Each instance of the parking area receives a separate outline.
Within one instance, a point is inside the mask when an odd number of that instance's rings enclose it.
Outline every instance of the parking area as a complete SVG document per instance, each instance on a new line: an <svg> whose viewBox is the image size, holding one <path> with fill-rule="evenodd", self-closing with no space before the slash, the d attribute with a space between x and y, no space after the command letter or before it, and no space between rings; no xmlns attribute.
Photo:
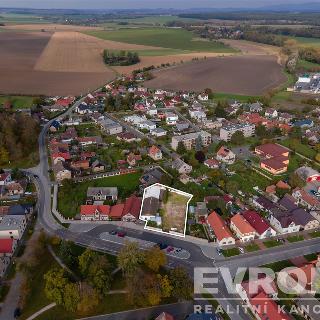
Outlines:
<svg viewBox="0 0 320 320"><path fill-rule="evenodd" d="M132 242L136 242L138 243L140 248L144 250L146 250L157 245L159 246L161 250L162 250L169 256L180 259L189 259L190 255L190 254L187 250L180 248L166 245L165 243L157 243L140 239L127 236L125 232L121 231L117 231L115 230L108 232L104 232L100 234L99 238L105 241L109 241L110 242L119 244L124 245L126 241Z"/></svg>

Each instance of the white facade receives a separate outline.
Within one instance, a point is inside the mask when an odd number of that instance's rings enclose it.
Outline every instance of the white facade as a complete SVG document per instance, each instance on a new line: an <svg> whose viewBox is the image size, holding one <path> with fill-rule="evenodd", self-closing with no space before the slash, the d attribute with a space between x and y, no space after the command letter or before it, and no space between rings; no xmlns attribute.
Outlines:
<svg viewBox="0 0 320 320"><path fill-rule="evenodd" d="M17 240L21 239L22 236L25 230L27 223L26 217L21 215L12 216L10 215L6 215L2 220L0 224L0 238L11 238Z"/></svg>
<svg viewBox="0 0 320 320"><path fill-rule="evenodd" d="M230 141L233 134L237 132L237 131L241 131L243 133L244 137L250 137L254 135L255 131L255 125L247 123L243 123L245 124L237 124L225 126L220 129L220 139L224 141Z"/></svg>

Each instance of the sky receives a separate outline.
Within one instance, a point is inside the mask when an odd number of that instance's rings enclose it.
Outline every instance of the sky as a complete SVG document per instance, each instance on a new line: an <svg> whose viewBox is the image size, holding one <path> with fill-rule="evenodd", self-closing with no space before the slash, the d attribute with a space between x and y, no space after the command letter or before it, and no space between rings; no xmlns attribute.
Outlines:
<svg viewBox="0 0 320 320"><path fill-rule="evenodd" d="M0 0L0 7L9 7L38 8L55 9L60 8L64 9L68 8L73 9L114 9L151 8L178 8L182 9L191 8L239 8L243 7L248 8L254 8L269 5L306 3L309 2L319 2L319 0Z"/></svg>

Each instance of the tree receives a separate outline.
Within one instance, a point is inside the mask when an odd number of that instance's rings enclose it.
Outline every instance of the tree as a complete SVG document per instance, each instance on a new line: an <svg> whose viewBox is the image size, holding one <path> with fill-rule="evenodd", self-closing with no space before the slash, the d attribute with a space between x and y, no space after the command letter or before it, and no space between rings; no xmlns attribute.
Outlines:
<svg viewBox="0 0 320 320"><path fill-rule="evenodd" d="M302 136L302 131L300 127L297 127L295 126L290 130L289 135L289 136L293 138L298 138L299 140Z"/></svg>
<svg viewBox="0 0 320 320"><path fill-rule="evenodd" d="M78 284L72 283L67 283L64 289L64 307L65 307L67 311L75 312L77 310L78 304L80 301L79 293L79 289Z"/></svg>
<svg viewBox="0 0 320 320"><path fill-rule="evenodd" d="M0 147L0 163L1 165L5 165L8 164L9 160L9 153L5 147Z"/></svg>
<svg viewBox="0 0 320 320"><path fill-rule="evenodd" d="M173 288L173 287L170 282L168 275L163 275L165 276L158 275L160 282L161 291L162 295L163 298L167 298L171 296Z"/></svg>
<svg viewBox="0 0 320 320"><path fill-rule="evenodd" d="M197 152L202 150L203 147L201 135L199 134L195 140L195 149Z"/></svg>
<svg viewBox="0 0 320 320"><path fill-rule="evenodd" d="M225 110L225 107L229 106L228 105L228 104L224 102L218 101L217 105L214 112L215 116L219 118L224 118L228 115L227 114Z"/></svg>
<svg viewBox="0 0 320 320"><path fill-rule="evenodd" d="M88 280L91 285L100 293L105 296L108 292L110 290L112 278L112 274L111 276L112 269L111 265L106 257L101 255L96 255L93 259L89 267L88 274Z"/></svg>
<svg viewBox="0 0 320 320"><path fill-rule="evenodd" d="M318 162L320 162L320 153L317 153L315 157L315 160Z"/></svg>
<svg viewBox="0 0 320 320"><path fill-rule="evenodd" d="M183 143L184 142L179 141L178 144L178 145L176 150L178 154L185 154L187 151Z"/></svg>
<svg viewBox="0 0 320 320"><path fill-rule="evenodd" d="M245 140L245 138L243 132L239 131L236 131L231 137L231 143L236 145L240 145L244 144Z"/></svg>
<svg viewBox="0 0 320 320"><path fill-rule="evenodd" d="M58 254L61 259L65 262L68 267L73 267L75 263L75 258L72 252L72 248L71 243L70 241L66 241L62 240L60 243L59 248L59 252Z"/></svg>
<svg viewBox="0 0 320 320"><path fill-rule="evenodd" d="M172 293L173 296L179 299L183 299L188 300L192 295L193 284L186 271L186 270L181 267L177 267L169 271L169 276L170 284L171 282L173 288Z"/></svg>
<svg viewBox="0 0 320 320"><path fill-rule="evenodd" d="M297 187L301 188L303 187L305 183L304 182L296 173L292 173L289 177L289 183L292 188L296 188Z"/></svg>
<svg viewBox="0 0 320 320"><path fill-rule="evenodd" d="M120 251L117 258L118 264L118 265L122 270L125 276L130 277L132 276L139 267L143 261L144 259L143 254L140 250L137 242L126 242L125 244Z"/></svg>
<svg viewBox="0 0 320 320"><path fill-rule="evenodd" d="M203 151L197 151L195 154L195 159L198 160L199 163L203 163L205 160L205 155Z"/></svg>
<svg viewBox="0 0 320 320"><path fill-rule="evenodd" d="M167 262L167 258L164 252L157 246L152 248L151 248L145 252L145 258L144 262L147 267L155 272L158 272L160 267L161 267L165 266Z"/></svg>
<svg viewBox="0 0 320 320"><path fill-rule="evenodd" d="M260 124L256 127L255 131L256 135L260 138L264 138L268 136L268 132L265 126Z"/></svg>
<svg viewBox="0 0 320 320"><path fill-rule="evenodd" d="M92 263L97 256L97 253L87 248L78 258L78 262L80 271L83 276L83 277L87 277L89 269Z"/></svg>
<svg viewBox="0 0 320 320"><path fill-rule="evenodd" d="M65 292L66 286L69 282L65 274L64 270L62 268L58 269L52 269L47 272L44 276L45 284L45 288L44 290L46 295L48 299L53 301L57 303L59 305L64 305Z"/></svg>

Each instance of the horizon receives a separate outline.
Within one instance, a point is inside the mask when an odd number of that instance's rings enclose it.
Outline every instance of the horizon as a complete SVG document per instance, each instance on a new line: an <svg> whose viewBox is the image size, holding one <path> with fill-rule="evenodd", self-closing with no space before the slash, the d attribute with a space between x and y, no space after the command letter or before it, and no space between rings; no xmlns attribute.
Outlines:
<svg viewBox="0 0 320 320"><path fill-rule="evenodd" d="M240 1L234 0L200 0L196 1L192 0L175 0L174 2L167 0L161 1L161 7L158 1L142 0L133 1L127 0L109 1L106 3L102 0L92 0L89 8L87 0L55 0L53 6L52 1L48 0L0 0L0 9L41 9L54 10L58 9L83 10L130 10L155 9L182 9L180 10L190 9L256 9L273 6L284 6L308 4L320 4L320 1L304 0L259 0L244 0Z"/></svg>

